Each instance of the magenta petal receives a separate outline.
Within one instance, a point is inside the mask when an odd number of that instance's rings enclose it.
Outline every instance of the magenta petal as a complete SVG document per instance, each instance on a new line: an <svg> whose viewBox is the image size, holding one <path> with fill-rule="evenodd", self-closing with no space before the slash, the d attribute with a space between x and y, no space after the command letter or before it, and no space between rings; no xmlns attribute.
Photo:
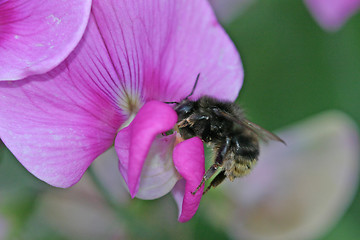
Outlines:
<svg viewBox="0 0 360 240"><path fill-rule="evenodd" d="M179 206L180 211L178 220L181 222L185 222L191 219L196 212L198 208L203 192L204 186L201 187L198 192L194 195L192 193L198 186L202 179L205 172L204 164L205 165L204 151L203 142L197 137L192 138L182 142L177 145L176 146L173 153L173 158L175 166L178 171L185 181L185 188L183 186L184 182L178 182L173 191L174 197ZM183 197L181 202L181 196Z"/></svg>
<svg viewBox="0 0 360 240"><path fill-rule="evenodd" d="M67 0L63 1L53 0L39 1L18 0L14 1L0 1L0 80L15 80L24 78L31 75L47 72L56 66L66 58L79 42L85 30L89 17L91 6L91 0Z"/></svg>
<svg viewBox="0 0 360 240"><path fill-rule="evenodd" d="M140 177L143 166L152 144L156 136L173 128L177 120L177 114L170 106L164 103L155 101L148 102L141 108L132 122L127 128L121 130L115 140L115 148L119 156L120 162L120 166L126 163L126 156L128 159L128 167L126 172L120 169L128 185L129 191L132 197L135 197L139 189ZM128 157L127 154L127 148L123 148L122 144L129 148Z"/></svg>
<svg viewBox="0 0 360 240"><path fill-rule="evenodd" d="M189 0L185 1L173 0L116 0L93 1L94 7L92 13L105 43L114 67L118 74L114 79L127 89L131 89L132 93L142 96L144 100L176 101L187 96L193 87L197 74L201 72L201 77L197 88L193 96L195 98L205 94L228 100L236 100L243 81L243 71L239 55L234 45L217 20L207 0Z"/></svg>
<svg viewBox="0 0 360 240"><path fill-rule="evenodd" d="M340 28L345 22L349 17L359 10L360 6L360 0L304 0L313 16L324 29L331 30L336 30Z"/></svg>

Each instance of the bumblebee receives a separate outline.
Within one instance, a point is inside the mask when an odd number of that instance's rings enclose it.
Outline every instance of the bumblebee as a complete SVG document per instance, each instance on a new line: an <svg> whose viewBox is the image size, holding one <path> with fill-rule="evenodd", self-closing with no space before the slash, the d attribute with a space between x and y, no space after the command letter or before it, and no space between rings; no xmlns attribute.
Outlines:
<svg viewBox="0 0 360 240"><path fill-rule="evenodd" d="M215 173L219 172L204 192L203 195L211 188L220 185L227 177L231 182L236 178L242 177L249 174L258 160L259 154L259 139L266 141L273 140L285 143L281 138L246 119L244 112L237 104L227 101L221 101L212 97L207 96L203 96L194 101L188 98L193 95L200 76L200 73L196 79L194 86L190 94L184 99L179 102L166 102L176 104L174 108L178 116L178 120L177 127L182 138L188 139L196 136L200 138L212 148L214 155L214 163L206 172L199 186L191 193L195 194L206 180L210 179Z"/></svg>

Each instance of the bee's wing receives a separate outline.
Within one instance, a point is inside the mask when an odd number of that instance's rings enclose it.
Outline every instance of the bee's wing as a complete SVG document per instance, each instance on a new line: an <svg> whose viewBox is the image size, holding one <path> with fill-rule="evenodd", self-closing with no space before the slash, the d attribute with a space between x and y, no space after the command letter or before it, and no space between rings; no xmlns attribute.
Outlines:
<svg viewBox="0 0 360 240"><path fill-rule="evenodd" d="M252 122L244 118L240 119L237 118L222 110L218 108L217 108L213 111L219 116L221 116L242 126L243 126L252 131L256 134L263 140L265 141L272 140L281 142L286 145L285 140L284 142L281 138L267 130Z"/></svg>
<svg viewBox="0 0 360 240"><path fill-rule="evenodd" d="M243 119L239 121L243 123L241 124L254 132L261 138L266 141L268 140L272 140L281 142L286 145L285 141L281 139L281 138L267 130L252 122L244 118L245 119Z"/></svg>

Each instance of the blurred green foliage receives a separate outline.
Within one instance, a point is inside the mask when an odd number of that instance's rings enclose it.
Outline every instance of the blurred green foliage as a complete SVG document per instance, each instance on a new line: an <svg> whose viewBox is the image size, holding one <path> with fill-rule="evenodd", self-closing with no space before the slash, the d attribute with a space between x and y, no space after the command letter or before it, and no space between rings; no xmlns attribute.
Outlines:
<svg viewBox="0 0 360 240"><path fill-rule="evenodd" d="M275 0L273 1L258 1L233 22L225 27L238 48L242 58L245 70L245 79L244 86L239 96L240 100L253 120L273 129L278 128L323 110L335 108L344 110L359 122L360 118L360 108L358 107L360 84L359 78L360 74L360 33L359 28L360 14L356 15L341 29L337 32L331 33L324 32L314 21L305 7L302 1Z"/></svg>
<svg viewBox="0 0 360 240"><path fill-rule="evenodd" d="M323 31L315 22L302 1L278 0L266 1L257 1L246 11L225 28L235 43L241 55L245 71L245 82L239 96L238 102L246 109L251 120L271 130L277 129L327 109L339 109L350 115L360 126L360 22L360 14L353 16L338 32L330 33ZM352 205L343 219L323 240L348 239L357 239L360 234L358 223L360 215L360 194L358 193Z"/></svg>
<svg viewBox="0 0 360 240"><path fill-rule="evenodd" d="M360 109L359 104L360 96L360 13L350 19L346 25L337 32L329 33L324 31L316 24L301 0L259 0L229 24L223 25L240 52L245 70L245 81L239 97L238 101L246 110L251 120L268 129L272 130L277 129L327 109L339 109L349 114L360 126ZM2 193L0 213L8 217L14 225L12 236L19 239L67 239L58 232L40 219L32 218L32 213L37 206L36 200L42 192L50 188L27 172L4 147L0 145L0 189ZM161 220L160 211L163 201L173 201L168 197L154 201L146 201L134 200L130 207L138 217L151 222L155 215L158 222L151 225L155 232L161 230L160 239L228 239L227 233L207 220L206 209L201 206L196 216L188 223L182 224L176 223L175 202L172 206L174 218L172 223ZM358 223L360 212L360 194L357 198L338 225L333 229L322 239L326 240L345 239L356 239L360 234ZM161 224L167 224L173 228L161 229ZM209 197L215 196L211 193Z"/></svg>

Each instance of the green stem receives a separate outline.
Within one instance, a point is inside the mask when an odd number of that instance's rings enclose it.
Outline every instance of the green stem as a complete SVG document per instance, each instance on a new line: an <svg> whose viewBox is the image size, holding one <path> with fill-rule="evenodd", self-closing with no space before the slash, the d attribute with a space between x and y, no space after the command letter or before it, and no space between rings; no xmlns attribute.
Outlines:
<svg viewBox="0 0 360 240"><path fill-rule="evenodd" d="M102 195L107 204L113 209L119 221L120 222L126 225L125 229L129 231L132 236L143 237L147 237L151 229L144 224L141 220L137 219L128 207L124 207L118 204L118 203L114 198L109 192L96 175L92 167L89 167L87 171L93 182L99 191Z"/></svg>
<svg viewBox="0 0 360 240"><path fill-rule="evenodd" d="M91 178L96 187L103 197L107 204L113 208L118 209L120 208L112 196L106 188L101 182L96 175L92 167L89 167L87 171L87 172Z"/></svg>

